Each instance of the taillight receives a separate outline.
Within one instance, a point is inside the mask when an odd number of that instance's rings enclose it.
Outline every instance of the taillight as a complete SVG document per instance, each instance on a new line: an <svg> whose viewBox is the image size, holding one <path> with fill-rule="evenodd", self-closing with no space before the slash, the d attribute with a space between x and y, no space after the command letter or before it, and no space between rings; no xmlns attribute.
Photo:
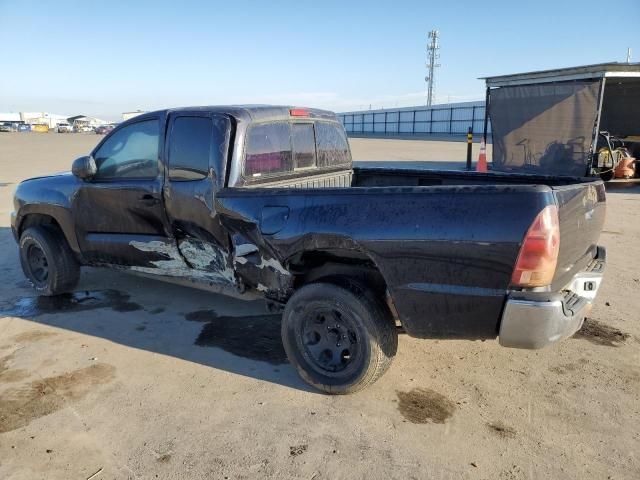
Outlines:
<svg viewBox="0 0 640 480"><path fill-rule="evenodd" d="M299 117L308 117L309 115L309 111L305 109L299 108L292 108L294 109L290 109L290 116Z"/></svg>
<svg viewBox="0 0 640 480"><path fill-rule="evenodd" d="M560 240L560 232L557 206L549 205L540 212L528 230L524 238L512 276L511 282L513 286L524 287L537 287L551 285L556 269Z"/></svg>

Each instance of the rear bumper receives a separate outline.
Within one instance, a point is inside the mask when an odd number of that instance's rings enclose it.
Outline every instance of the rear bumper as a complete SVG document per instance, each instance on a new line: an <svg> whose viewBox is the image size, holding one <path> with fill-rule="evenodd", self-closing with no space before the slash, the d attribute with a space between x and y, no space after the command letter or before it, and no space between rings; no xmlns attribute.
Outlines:
<svg viewBox="0 0 640 480"><path fill-rule="evenodd" d="M598 247L597 255L585 270L576 275L561 293L535 292L512 292L508 298L502 316L499 332L499 341L502 346L514 348L535 349L541 348L571 336L581 328L585 317L591 309L592 303L601 284L606 263L606 250L602 247Z"/></svg>

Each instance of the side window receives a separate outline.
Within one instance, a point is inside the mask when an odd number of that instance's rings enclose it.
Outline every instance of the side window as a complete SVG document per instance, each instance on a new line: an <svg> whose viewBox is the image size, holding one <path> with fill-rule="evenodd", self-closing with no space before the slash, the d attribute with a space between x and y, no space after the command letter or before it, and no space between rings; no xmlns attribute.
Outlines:
<svg viewBox="0 0 640 480"><path fill-rule="evenodd" d="M188 181L206 178L208 174L212 142L212 122L210 118L204 117L185 117L176 117L172 124L169 142L169 178L174 181Z"/></svg>
<svg viewBox="0 0 640 480"><path fill-rule="evenodd" d="M313 124L294 124L291 126L292 130L291 134L293 154L293 164L295 169L307 168L316 166L316 155L315 138Z"/></svg>
<svg viewBox="0 0 640 480"><path fill-rule="evenodd" d="M316 125L316 131L318 163L318 167L327 167L345 164L350 162L350 155L347 140L341 125L319 121Z"/></svg>
<svg viewBox="0 0 640 480"><path fill-rule="evenodd" d="M288 172L292 170L292 156L290 136L290 125L286 122L277 122L265 124L256 124L249 129L246 142L246 151L244 169L245 176L257 176L275 173Z"/></svg>
<svg viewBox="0 0 640 480"><path fill-rule="evenodd" d="M117 131L106 140L94 155L97 168L96 179L139 178L156 178L158 170L159 121L154 119L139 122L126 126Z"/></svg>

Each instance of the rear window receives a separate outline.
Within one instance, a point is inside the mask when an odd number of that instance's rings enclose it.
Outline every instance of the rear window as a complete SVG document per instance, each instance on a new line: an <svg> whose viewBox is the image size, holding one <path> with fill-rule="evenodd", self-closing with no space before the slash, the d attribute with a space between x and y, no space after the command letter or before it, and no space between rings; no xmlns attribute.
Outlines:
<svg viewBox="0 0 640 480"><path fill-rule="evenodd" d="M336 165L348 164L350 160L349 150L347 140L342 127L336 124L323 122L316 123L317 154L318 158L317 163L319 167L328 167Z"/></svg>
<svg viewBox="0 0 640 480"><path fill-rule="evenodd" d="M293 124L291 135L293 151L293 158L294 168L297 169L316 167L316 151L314 129L313 124Z"/></svg>
<svg viewBox="0 0 640 480"><path fill-rule="evenodd" d="M274 122L276 123L258 124L251 127L247 135L244 174L250 176L257 176L285 172L290 172L292 169L292 156L290 134L290 126L288 122Z"/></svg>

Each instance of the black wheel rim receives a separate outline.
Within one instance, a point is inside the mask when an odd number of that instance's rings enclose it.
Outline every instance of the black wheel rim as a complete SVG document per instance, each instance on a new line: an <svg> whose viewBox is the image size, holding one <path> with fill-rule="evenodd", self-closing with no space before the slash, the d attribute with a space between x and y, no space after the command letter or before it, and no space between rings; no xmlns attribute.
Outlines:
<svg viewBox="0 0 640 480"><path fill-rule="evenodd" d="M30 272L33 280L40 284L47 282L49 270L47 258L43 250L37 245L32 245L29 246L27 253L27 260Z"/></svg>
<svg viewBox="0 0 640 480"><path fill-rule="evenodd" d="M353 318L349 315L332 308L322 308L309 310L302 323L301 339L307 357L311 360L314 367L321 372L331 374L343 373L352 365L356 363L360 354L356 324Z"/></svg>

